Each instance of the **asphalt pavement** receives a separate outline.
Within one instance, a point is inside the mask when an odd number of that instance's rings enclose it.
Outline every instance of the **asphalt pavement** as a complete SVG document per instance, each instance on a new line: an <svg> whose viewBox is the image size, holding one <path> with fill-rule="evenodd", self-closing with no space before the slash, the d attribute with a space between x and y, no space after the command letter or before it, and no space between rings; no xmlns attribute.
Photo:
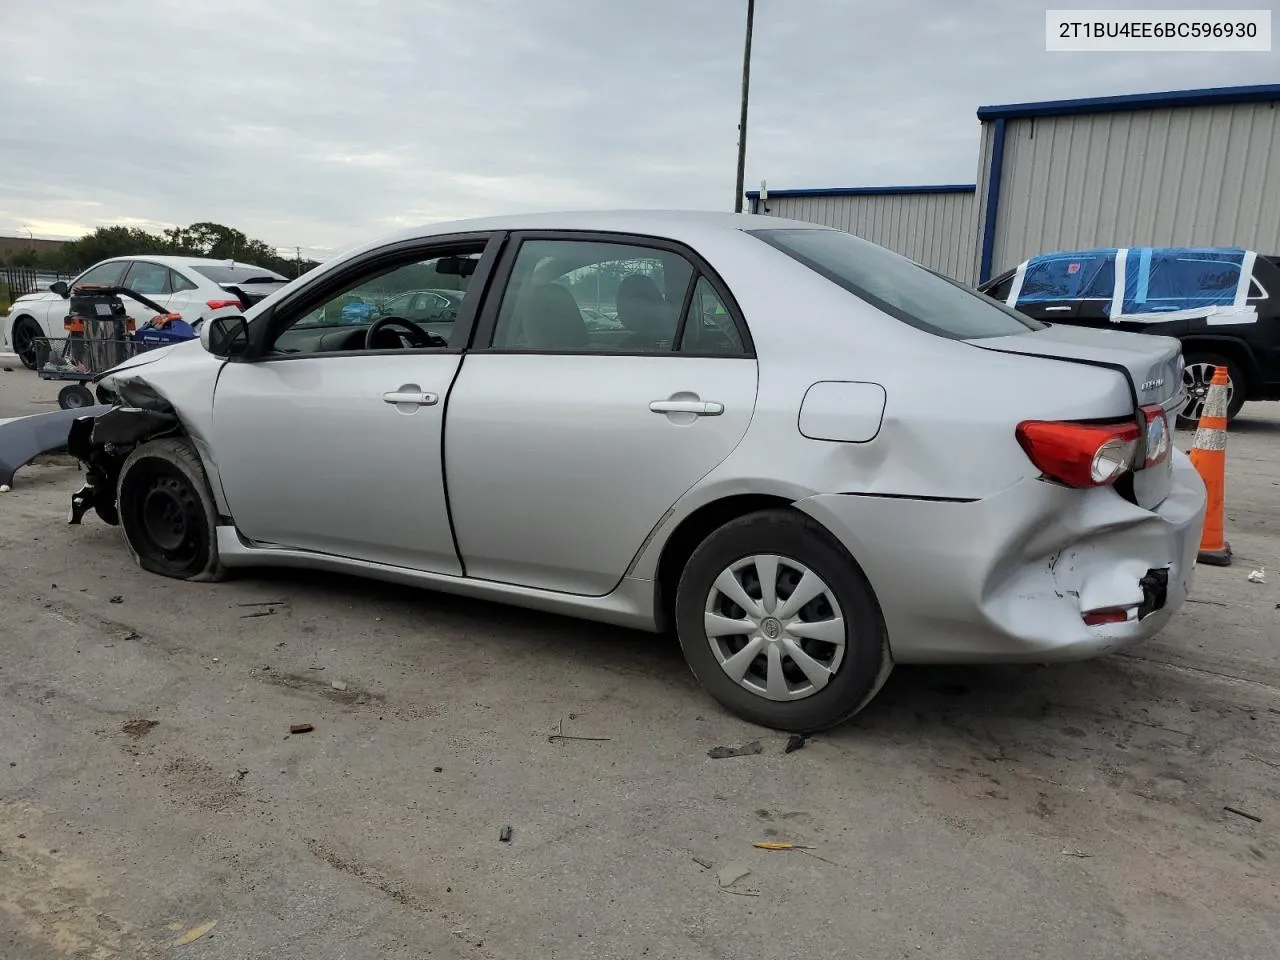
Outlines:
<svg viewBox="0 0 1280 960"><path fill-rule="evenodd" d="M63 520L79 474L64 457L24 468L0 507L0 956L17 960L231 959L704 960L853 957L1274 960L1280 936L1280 404L1257 405L1231 426L1227 531L1237 559L1228 569L1199 567L1193 599L1160 638L1118 656L1056 667L898 668L873 704L851 723L786 754L786 737L730 717L696 687L673 640L345 577L261 571L221 584L180 583L145 574L129 563L118 532L91 516L75 528ZM57 386L19 370L0 374L0 418L55 408ZM756 742L761 753L711 760L708 750ZM809 849L761 850L756 841L792 841Z"/></svg>

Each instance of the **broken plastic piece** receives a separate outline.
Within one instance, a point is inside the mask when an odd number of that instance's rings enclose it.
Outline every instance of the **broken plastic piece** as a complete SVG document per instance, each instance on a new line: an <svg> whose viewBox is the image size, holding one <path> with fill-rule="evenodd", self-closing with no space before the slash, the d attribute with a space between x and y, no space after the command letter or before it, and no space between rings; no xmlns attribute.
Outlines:
<svg viewBox="0 0 1280 960"><path fill-rule="evenodd" d="M729 887L751 873L750 869L742 864L738 863L731 863L722 868L718 873L718 879L719 885L723 888Z"/></svg>
<svg viewBox="0 0 1280 960"><path fill-rule="evenodd" d="M191 929L174 943L174 946L183 946L194 942L209 933L217 924L218 920L212 920Z"/></svg>
<svg viewBox="0 0 1280 960"><path fill-rule="evenodd" d="M315 729L311 723L291 724L290 731L291 734L299 734L313 731Z"/></svg>
<svg viewBox="0 0 1280 960"><path fill-rule="evenodd" d="M799 734L792 734L789 739L783 752L790 753L805 747L808 739L807 735Z"/></svg>
<svg viewBox="0 0 1280 960"><path fill-rule="evenodd" d="M501 827L499 838L500 842L510 842L512 837L512 827L508 825Z"/></svg>
<svg viewBox="0 0 1280 960"><path fill-rule="evenodd" d="M754 741L741 747L736 748L721 746L715 747L708 751L708 757L712 759L720 759L760 754L764 751L760 741Z"/></svg>

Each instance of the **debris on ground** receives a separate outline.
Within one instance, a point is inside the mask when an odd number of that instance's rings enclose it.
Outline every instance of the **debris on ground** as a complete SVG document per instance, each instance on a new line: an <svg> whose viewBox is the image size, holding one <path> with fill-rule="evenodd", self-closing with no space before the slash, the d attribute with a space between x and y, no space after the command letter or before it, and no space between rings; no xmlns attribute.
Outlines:
<svg viewBox="0 0 1280 960"><path fill-rule="evenodd" d="M119 604L123 603L123 597L119 595L114 596L110 597L108 602L111 604Z"/></svg>
<svg viewBox="0 0 1280 960"><path fill-rule="evenodd" d="M758 841L753 843L753 846L760 849L777 851L794 850L811 850L816 848L810 845L805 845L788 842Z"/></svg>
<svg viewBox="0 0 1280 960"><path fill-rule="evenodd" d="M244 607L267 606L277 606L286 604L286 600L267 600L261 601L238 602L236 606Z"/></svg>
<svg viewBox="0 0 1280 960"><path fill-rule="evenodd" d="M708 757L712 759L721 759L753 755L763 753L763 744L759 741L753 741L741 747L717 746L708 751Z"/></svg>
<svg viewBox="0 0 1280 960"><path fill-rule="evenodd" d="M1092 858L1092 855L1069 848L1063 848L1060 855L1084 859L1087 858Z"/></svg>
<svg viewBox="0 0 1280 960"><path fill-rule="evenodd" d="M509 824L500 828L499 838L500 842L509 843L512 838L512 828Z"/></svg>
<svg viewBox="0 0 1280 960"><path fill-rule="evenodd" d="M240 618L257 618L275 614L274 607L261 610L248 612L240 614Z"/></svg>
<svg viewBox="0 0 1280 960"><path fill-rule="evenodd" d="M331 682L332 689L339 691L344 691L347 689L347 685L345 682L336 680Z"/></svg>
<svg viewBox="0 0 1280 960"><path fill-rule="evenodd" d="M808 736L801 734L794 734L789 737L784 752L788 754L797 750L803 749L807 744Z"/></svg>
<svg viewBox="0 0 1280 960"><path fill-rule="evenodd" d="M309 723L291 724L290 731L291 734L299 734L314 731L314 726Z"/></svg>
<svg viewBox="0 0 1280 960"><path fill-rule="evenodd" d="M0 484L0 493L7 493L11 491L10 485L6 484Z"/></svg>
<svg viewBox="0 0 1280 960"><path fill-rule="evenodd" d="M612 740L608 737L596 737L569 735L563 734L562 730L563 724L563 717L557 723L557 733L548 736L548 742L555 742L559 740L598 741L602 742Z"/></svg>
<svg viewBox="0 0 1280 960"><path fill-rule="evenodd" d="M248 775L249 771L247 768L238 768L237 773L238 779L244 779Z"/></svg>
<svg viewBox="0 0 1280 960"><path fill-rule="evenodd" d="M122 727L123 732L132 737L139 738L149 733L151 729L158 725L158 721L146 719L134 719L124 723Z"/></svg>
<svg viewBox="0 0 1280 960"><path fill-rule="evenodd" d="M713 869L713 862L697 856L693 856L691 859L697 864L707 870Z"/></svg>
<svg viewBox="0 0 1280 960"><path fill-rule="evenodd" d="M194 942L209 933L216 926L217 920L209 921L191 929L174 943L174 946L183 946Z"/></svg>
<svg viewBox="0 0 1280 960"><path fill-rule="evenodd" d="M1263 818L1231 806L1223 806L1225 811L1257 823L1261 823Z"/></svg>
<svg viewBox="0 0 1280 960"><path fill-rule="evenodd" d="M724 892L742 896L757 897L761 895L756 891L744 889L733 889L733 885L752 872L748 868L740 864L729 864L722 868L718 873L719 888Z"/></svg>
<svg viewBox="0 0 1280 960"><path fill-rule="evenodd" d="M1257 584L1266 584L1265 569L1260 568L1252 571L1248 574L1247 579L1249 582Z"/></svg>

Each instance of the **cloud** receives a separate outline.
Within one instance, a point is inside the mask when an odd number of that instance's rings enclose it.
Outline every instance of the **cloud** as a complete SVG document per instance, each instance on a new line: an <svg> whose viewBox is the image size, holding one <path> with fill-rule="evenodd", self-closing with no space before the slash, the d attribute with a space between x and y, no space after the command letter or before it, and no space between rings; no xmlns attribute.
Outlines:
<svg viewBox="0 0 1280 960"><path fill-rule="evenodd" d="M733 198L745 0L346 0L127 0L8 0L0 14L0 100L5 106L0 152L0 231L72 234L100 224L224 222L273 243L322 255L414 223L523 210L618 206L729 209ZM1052 54L1044 52L1044 10L1021 0L866 0L757 0L746 177L750 186L767 176L772 187L972 181L976 175L979 104L1271 81L1280 74L1280 55Z"/></svg>

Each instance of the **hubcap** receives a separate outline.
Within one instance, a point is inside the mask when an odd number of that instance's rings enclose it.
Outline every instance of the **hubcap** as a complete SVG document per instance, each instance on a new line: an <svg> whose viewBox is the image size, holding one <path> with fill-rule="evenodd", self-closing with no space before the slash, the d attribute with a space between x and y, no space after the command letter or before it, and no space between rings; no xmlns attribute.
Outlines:
<svg viewBox="0 0 1280 960"><path fill-rule="evenodd" d="M841 608L832 590L818 575L797 561L774 555L754 555L735 562L718 576L709 592L704 613L704 632L718 663L733 681L757 696L776 701L800 700L821 691L838 672L845 656L846 627Z"/></svg>
<svg viewBox="0 0 1280 960"><path fill-rule="evenodd" d="M30 322L25 321L18 324L12 332L14 351L27 365L34 366L35 362L35 339L43 334L35 330Z"/></svg>
<svg viewBox="0 0 1280 960"><path fill-rule="evenodd" d="M183 544L187 536L187 525L185 505L176 481L165 478L157 481L147 493L144 501L142 515L148 533L154 542L162 551L171 552L178 550Z"/></svg>
<svg viewBox="0 0 1280 960"><path fill-rule="evenodd" d="M1180 418L1189 421L1199 421L1210 385L1215 374L1215 365L1201 362L1188 365L1184 368L1183 381L1186 388L1187 397L1179 414ZM1227 387L1228 407L1233 394L1233 384L1229 381Z"/></svg>

